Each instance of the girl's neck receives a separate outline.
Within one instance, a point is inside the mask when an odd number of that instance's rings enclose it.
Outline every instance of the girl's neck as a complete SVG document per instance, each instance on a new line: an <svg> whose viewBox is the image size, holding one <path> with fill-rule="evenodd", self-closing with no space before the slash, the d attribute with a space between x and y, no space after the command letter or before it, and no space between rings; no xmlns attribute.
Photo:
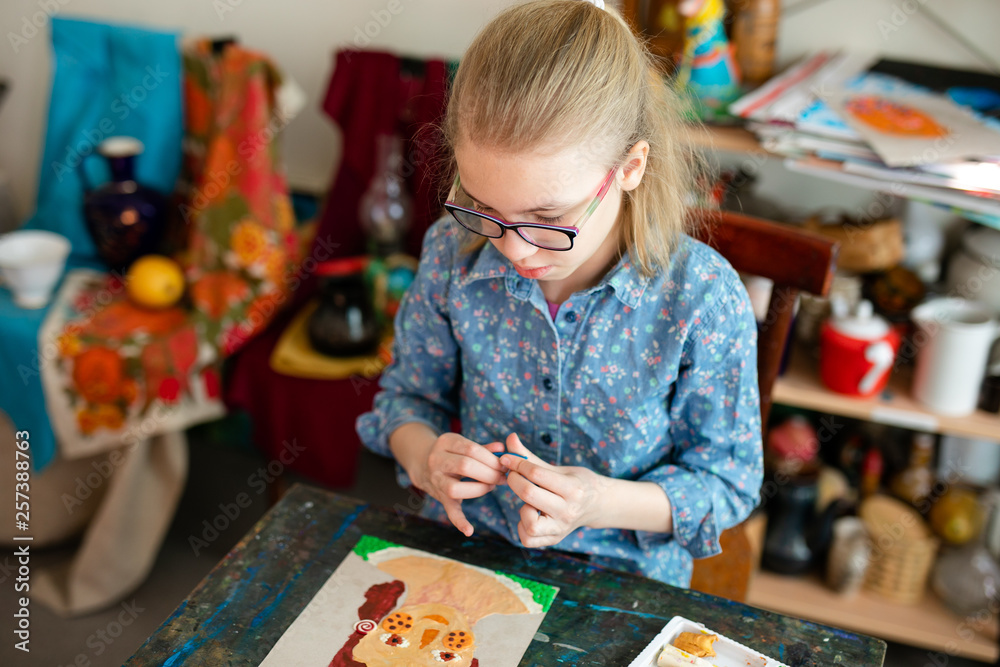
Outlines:
<svg viewBox="0 0 1000 667"><path fill-rule="evenodd" d="M551 303L562 304L574 293L597 285L616 264L620 256L620 244L617 232L618 224L609 234L604 243L589 259L570 275L563 279L556 281L540 281L541 290L547 301Z"/></svg>

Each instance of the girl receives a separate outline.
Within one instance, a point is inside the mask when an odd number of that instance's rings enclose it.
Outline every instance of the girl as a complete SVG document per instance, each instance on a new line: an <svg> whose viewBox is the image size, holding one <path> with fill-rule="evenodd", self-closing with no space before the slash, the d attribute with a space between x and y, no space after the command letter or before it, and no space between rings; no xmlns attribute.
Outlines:
<svg viewBox="0 0 1000 667"><path fill-rule="evenodd" d="M693 175L672 99L652 68L649 55L618 14L580 0L545 0L516 6L501 13L474 39L455 76L443 129L456 174L445 217L426 233L418 275L396 315L394 361L384 372L373 410L358 418L358 433L367 448L398 461L401 485L417 487L430 497L421 514L451 522L467 536L478 526L528 548L552 546L588 555L592 561L687 587L694 558L718 554L720 531L743 520L758 502L762 471L755 321L745 289L734 270L715 251L682 233ZM462 433L449 431L455 417Z"/></svg>

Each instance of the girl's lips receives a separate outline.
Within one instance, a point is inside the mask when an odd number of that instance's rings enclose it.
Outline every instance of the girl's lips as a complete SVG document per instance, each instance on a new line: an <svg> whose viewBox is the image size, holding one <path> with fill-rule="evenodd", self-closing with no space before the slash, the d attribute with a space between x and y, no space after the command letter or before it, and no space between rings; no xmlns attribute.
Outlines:
<svg viewBox="0 0 1000 667"><path fill-rule="evenodd" d="M515 265L515 270L523 277L531 279L536 279L541 277L547 273L552 268L551 265L537 268L523 268Z"/></svg>

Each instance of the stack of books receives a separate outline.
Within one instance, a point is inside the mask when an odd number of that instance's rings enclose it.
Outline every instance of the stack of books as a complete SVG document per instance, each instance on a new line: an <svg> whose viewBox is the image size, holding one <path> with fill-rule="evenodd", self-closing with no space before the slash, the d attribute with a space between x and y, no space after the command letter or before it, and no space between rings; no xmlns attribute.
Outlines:
<svg viewBox="0 0 1000 667"><path fill-rule="evenodd" d="M950 208L965 217L1000 229L1000 76L943 68L860 55L824 52L812 55L729 106L730 113L743 119L767 151L785 156L788 169Z"/></svg>

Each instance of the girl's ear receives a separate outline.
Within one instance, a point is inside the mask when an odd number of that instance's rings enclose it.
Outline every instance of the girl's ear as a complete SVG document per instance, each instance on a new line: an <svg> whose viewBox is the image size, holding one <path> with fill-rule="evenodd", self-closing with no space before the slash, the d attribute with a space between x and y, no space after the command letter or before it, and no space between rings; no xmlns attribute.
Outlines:
<svg viewBox="0 0 1000 667"><path fill-rule="evenodd" d="M621 167L621 178L619 185L623 191L630 191L635 189L640 184L646 168L649 145L645 140L640 140L631 147Z"/></svg>

